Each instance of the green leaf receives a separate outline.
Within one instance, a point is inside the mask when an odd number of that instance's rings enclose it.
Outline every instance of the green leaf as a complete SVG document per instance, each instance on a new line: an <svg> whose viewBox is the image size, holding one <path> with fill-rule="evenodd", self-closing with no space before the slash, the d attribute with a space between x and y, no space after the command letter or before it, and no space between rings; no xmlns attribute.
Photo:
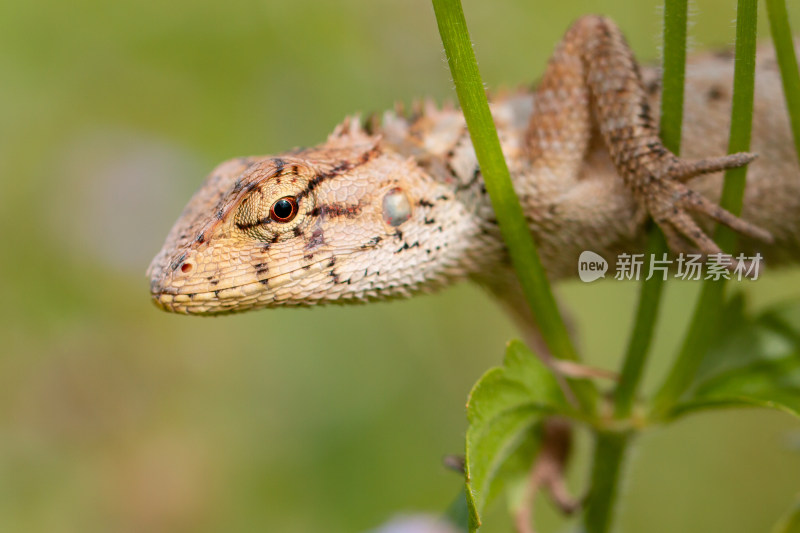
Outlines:
<svg viewBox="0 0 800 533"><path fill-rule="evenodd" d="M724 307L720 322L721 326L711 350L698 371L694 382L682 399L670 412L670 417L676 417L703 409L730 407L757 406L781 410L800 417L800 302L785 304L770 309L755 318L746 313L745 302L738 294Z"/></svg>
<svg viewBox="0 0 800 533"><path fill-rule="evenodd" d="M488 502L492 502L494 497L502 493L505 497L509 511L514 515L519 512L522 507L529 504L531 496L530 478L532 465L539 453L543 438L543 423L537 423L533 428L531 438L524 439L517 449L503 463L496 475L497 482L494 492L490 492Z"/></svg>
<svg viewBox="0 0 800 533"><path fill-rule="evenodd" d="M522 342L514 340L507 347L503 366L490 369L476 383L468 397L467 412L469 427L467 433L466 459L467 501L470 511L470 531L476 531L480 525L480 513L504 488L525 476L539 450L541 440L540 423L544 417L554 414L569 414L571 409L557 381L551 372Z"/></svg>
<svg viewBox="0 0 800 533"><path fill-rule="evenodd" d="M800 500L797 500L792 508L781 520L774 529L772 533L800 533Z"/></svg>
<svg viewBox="0 0 800 533"><path fill-rule="evenodd" d="M444 514L444 517L457 531L465 533L469 531L469 520L470 515L467 503L465 490L463 485L457 496L453 501Z"/></svg>

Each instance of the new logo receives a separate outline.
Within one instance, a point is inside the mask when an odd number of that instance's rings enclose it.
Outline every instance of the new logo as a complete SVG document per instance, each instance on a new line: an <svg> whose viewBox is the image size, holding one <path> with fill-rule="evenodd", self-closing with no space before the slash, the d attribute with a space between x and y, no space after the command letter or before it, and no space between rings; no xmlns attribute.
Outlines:
<svg viewBox="0 0 800 533"><path fill-rule="evenodd" d="M608 263L603 257L596 253L588 250L582 252L579 257L578 266L578 274L581 281L588 283L604 277L608 269Z"/></svg>

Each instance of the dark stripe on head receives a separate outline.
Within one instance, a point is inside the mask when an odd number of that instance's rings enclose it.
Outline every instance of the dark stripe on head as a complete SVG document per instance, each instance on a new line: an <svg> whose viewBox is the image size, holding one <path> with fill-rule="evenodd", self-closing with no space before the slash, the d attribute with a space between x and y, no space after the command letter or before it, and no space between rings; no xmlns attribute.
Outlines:
<svg viewBox="0 0 800 533"><path fill-rule="evenodd" d="M236 222L235 224L238 229L242 230L246 230L263 225L267 224L272 223L272 219L269 217L265 217L254 222L252 223L244 223Z"/></svg>
<svg viewBox="0 0 800 533"><path fill-rule="evenodd" d="M310 214L313 216L323 216L335 218L338 217L354 218L360 214L362 209L360 204L350 205L338 203L326 204L315 207Z"/></svg>

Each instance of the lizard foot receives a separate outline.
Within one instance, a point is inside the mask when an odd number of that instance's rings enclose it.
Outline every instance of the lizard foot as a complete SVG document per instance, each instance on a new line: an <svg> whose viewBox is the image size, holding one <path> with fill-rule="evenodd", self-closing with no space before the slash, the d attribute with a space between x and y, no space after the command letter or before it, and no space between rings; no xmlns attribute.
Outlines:
<svg viewBox="0 0 800 533"><path fill-rule="evenodd" d="M738 217L712 202L686 185L687 181L700 175L743 166L754 160L758 156L748 153L738 153L720 157L690 161L674 158L666 168L662 179L651 180L645 194L647 208L664 233L670 248L674 251L687 250L685 244L688 239L704 256L722 253L719 247L697 224L689 214L691 212L703 214L718 222L726 225L739 233L767 242L772 242L773 238L769 232Z"/></svg>

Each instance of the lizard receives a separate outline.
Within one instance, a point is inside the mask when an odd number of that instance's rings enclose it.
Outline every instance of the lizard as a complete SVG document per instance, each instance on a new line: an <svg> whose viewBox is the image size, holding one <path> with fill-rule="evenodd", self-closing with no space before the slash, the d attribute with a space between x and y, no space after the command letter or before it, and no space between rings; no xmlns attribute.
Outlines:
<svg viewBox="0 0 800 533"><path fill-rule="evenodd" d="M471 279L488 288L521 317L527 308L517 287L463 117L457 107L425 101L406 113L401 107L364 121L358 116L347 117L322 144L270 156L244 157L223 162L211 173L186 206L148 270L152 300L163 310L186 314L210 315L289 305L342 304L409 296ZM774 51L759 48L752 148L755 153L725 154L730 117L733 56L728 52L706 52L690 58L687 67L683 156L679 157L665 148L658 136L660 78L657 68L640 67L619 28L608 18L592 14L576 21L558 44L537 87L492 95L491 110L516 191L550 280L574 277L580 252L589 249L613 262L617 254L642 252L651 220L662 229L673 252L695 250L707 255L721 252L708 234L710 221L722 222L740 233L740 250L760 253L769 265L800 258L800 168L793 146ZM724 169L750 164L742 216L734 216L717 205Z"/></svg>

